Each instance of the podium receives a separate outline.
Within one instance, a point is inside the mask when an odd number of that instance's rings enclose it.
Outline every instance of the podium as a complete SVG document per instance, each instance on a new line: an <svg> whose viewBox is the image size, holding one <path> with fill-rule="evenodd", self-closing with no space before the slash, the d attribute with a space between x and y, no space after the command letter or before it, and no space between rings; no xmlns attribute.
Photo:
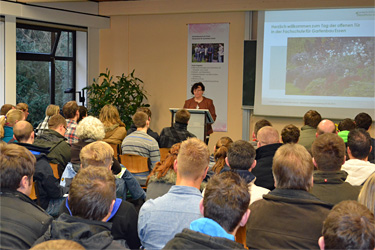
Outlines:
<svg viewBox="0 0 375 250"><path fill-rule="evenodd" d="M207 135L207 124L212 124L214 121L208 109L185 109L189 111L191 115L188 123L187 130L196 136L196 137L204 142ZM172 116L171 121L171 126L173 126L175 114L180 108L172 108L168 109L170 110Z"/></svg>

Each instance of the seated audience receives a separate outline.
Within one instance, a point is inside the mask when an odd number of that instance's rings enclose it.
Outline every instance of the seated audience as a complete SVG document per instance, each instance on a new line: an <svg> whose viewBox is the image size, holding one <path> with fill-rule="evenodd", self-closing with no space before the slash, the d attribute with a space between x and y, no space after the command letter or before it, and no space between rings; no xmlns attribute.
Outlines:
<svg viewBox="0 0 375 250"><path fill-rule="evenodd" d="M325 119L318 124L318 125L316 133L316 137L317 137L323 134L328 133L333 133L337 134L336 127L336 125L331 120Z"/></svg>
<svg viewBox="0 0 375 250"><path fill-rule="evenodd" d="M5 104L1 107L0 112L0 119L3 115L4 117L8 111L12 109L13 109L17 108L13 105L11 104Z"/></svg>
<svg viewBox="0 0 375 250"><path fill-rule="evenodd" d="M358 202L364 205L374 214L375 214L375 173L373 173L367 180L363 186L360 193L358 197Z"/></svg>
<svg viewBox="0 0 375 250"><path fill-rule="evenodd" d="M121 121L118 110L115 106L111 105L106 105L101 109L99 117L100 120L103 124L105 128L105 136L103 140L104 141L110 144L112 144L116 145L121 144L126 135L126 129L125 124Z"/></svg>
<svg viewBox="0 0 375 250"><path fill-rule="evenodd" d="M149 123L151 123L151 114L152 116L151 110L147 107L139 107L137 110L137 112L143 112L147 114ZM148 127L147 130L147 134L149 135L157 141L159 145L159 136L157 132L155 132ZM128 129L127 134L128 135L129 135L134 132L137 131L137 128L135 124L133 123L132 123L130 128Z"/></svg>
<svg viewBox="0 0 375 250"><path fill-rule="evenodd" d="M17 109L21 110L24 114L24 120L27 120L27 118L29 114L29 108L27 104L25 103L19 103L16 105L16 109Z"/></svg>
<svg viewBox="0 0 375 250"><path fill-rule="evenodd" d="M344 200L357 200L360 188L356 187L345 181L347 177L347 173L340 168L345 161L345 143L337 134L328 133L320 136L315 140L312 146L313 163L317 169L314 173L314 184L310 192L312 194L323 201L334 205Z"/></svg>
<svg viewBox="0 0 375 250"><path fill-rule="evenodd" d="M299 141L298 143L304 146L309 152L311 147L311 146L316 137L316 132L318 124L320 123L322 119L320 114L315 110L310 110L305 113L305 114L303 118L304 125L301 129Z"/></svg>
<svg viewBox="0 0 375 250"><path fill-rule="evenodd" d="M146 182L147 186L147 194L146 196L147 200L151 199L155 199L167 193L171 187L175 185L177 176L174 167L174 162L177 158L181 143L175 143L170 149L168 154L166 158L163 162L158 162L148 177Z"/></svg>
<svg viewBox="0 0 375 250"><path fill-rule="evenodd" d="M253 139L251 143L254 147L256 150L257 146L257 134L260 129L266 126L272 126L272 124L267 120L266 119L262 119L262 120L257 121L254 126L254 130L252 136Z"/></svg>
<svg viewBox="0 0 375 250"><path fill-rule="evenodd" d="M35 204L29 197L31 192L36 159L28 149L15 144L7 144L0 141L0 182L1 186L0 193L0 235L1 249L29 249L37 239L45 233L53 219L40 207Z"/></svg>
<svg viewBox="0 0 375 250"><path fill-rule="evenodd" d="M67 123L67 129L66 127L65 137L68 139L68 143L72 145L73 143L77 143L79 139L77 135L76 136L77 121L79 118L79 109L77 104L76 101L70 101L63 105L63 114L66 119Z"/></svg>
<svg viewBox="0 0 375 250"><path fill-rule="evenodd" d="M204 217L191 222L190 229L186 228L180 233L175 235L173 239L169 241L163 249L245 249L240 243L235 242L235 236L237 231L240 226L245 226L249 216L250 212L248 208L250 200L250 196L247 190L247 186L243 179L238 175L232 172L225 172L211 178L206 186L204 198L200 202L199 207L201 212Z"/></svg>
<svg viewBox="0 0 375 250"><path fill-rule="evenodd" d="M23 112L17 109L12 109L8 111L6 115L0 118L0 139L5 142L7 143L16 141L13 137L13 127L17 122L25 120Z"/></svg>
<svg viewBox="0 0 375 250"><path fill-rule="evenodd" d="M72 240L80 244L87 249L126 249L119 243L114 241L111 232L111 223L105 222L110 218L115 207L115 194L116 190L115 183L115 177L106 168L98 167L88 167L81 170L72 181L68 198L67 199L70 210L70 215L65 213L61 214L57 220L53 221L47 232L35 242L35 245L45 241L51 240L64 239Z"/></svg>
<svg viewBox="0 0 375 250"><path fill-rule="evenodd" d="M14 136L17 141L17 144L26 148L36 157L34 180L37 185L39 193L38 197L40 201L40 206L47 211L47 213L53 216L56 216L58 212L58 207L59 207L64 195L68 192L68 189L63 187L59 185L59 180L54 177L53 171L48 161L46 154L48 153L48 149L40 147L33 145L34 139L34 133L32 125L26 121L19 121L14 127Z"/></svg>
<svg viewBox="0 0 375 250"><path fill-rule="evenodd" d="M115 201L114 208L110 217L107 221L112 223L111 233L115 240L122 241L129 247L132 249L138 249L141 245L140 241L138 237L137 228L138 215L133 205L130 203L117 198ZM93 167L102 167L107 168L109 172L111 172L113 155L113 150L109 144L101 141L97 141L84 146L80 152L81 164L82 168ZM60 216L63 212L69 214L70 210L68 202L66 200L60 208ZM117 180L116 182L116 190L117 188Z"/></svg>
<svg viewBox="0 0 375 250"><path fill-rule="evenodd" d="M375 164L368 162L368 157L372 147L371 144L371 138L368 132L363 129L355 129L349 132L347 146L347 152L349 156L349 160L343 164L342 169L348 173L348 177L346 181L353 185L357 186L362 185L371 174L375 172Z"/></svg>
<svg viewBox="0 0 375 250"><path fill-rule="evenodd" d="M79 116L78 121L77 119L77 124L83 119L88 116L87 111L88 111L86 107L84 106L78 106Z"/></svg>
<svg viewBox="0 0 375 250"><path fill-rule="evenodd" d="M343 201L333 207L323 224L322 235L319 240L319 245L321 250L328 249L359 249L363 250L368 249L375 249L375 219L373 214L364 206L355 201Z"/></svg>
<svg viewBox="0 0 375 250"><path fill-rule="evenodd" d="M45 130L49 129L48 122L50 118L54 115L55 115L59 114L60 110L59 106L51 104L49 105L48 105L45 112L46 116L43 121L39 124L38 125L36 129L37 132L36 133L37 137L41 136Z"/></svg>
<svg viewBox="0 0 375 250"><path fill-rule="evenodd" d="M331 205L324 203L308 192L313 185L313 164L311 156L303 146L298 144L285 144L278 149L273 159L273 167L272 167L276 188L268 194L264 195L262 199L255 202L250 206L251 213L247 225L247 233L246 240L248 248L263 249L317 249L323 221L331 209Z"/></svg>
<svg viewBox="0 0 375 250"><path fill-rule="evenodd" d="M66 129L67 124L65 118L59 114L56 114L48 119L48 128L43 130L44 132L37 137L34 141L33 145L41 147L48 148L49 152L47 156L52 163L58 164L59 176L61 176L66 166L71 160L71 148L67 141L67 140L64 136Z"/></svg>
<svg viewBox="0 0 375 250"><path fill-rule="evenodd" d="M355 118L354 120L357 128L361 128L368 132L370 129L372 124L372 120L371 116L366 113L359 113ZM372 149L368 157L368 161L375 163L375 139L373 138L371 138L371 143Z"/></svg>
<svg viewBox="0 0 375 250"><path fill-rule="evenodd" d="M356 128L355 122L351 119L349 118L347 118L343 120L338 124L338 135L343 139L346 144L347 142L347 138L350 131Z"/></svg>
<svg viewBox="0 0 375 250"><path fill-rule="evenodd" d="M228 166L226 166L225 159L226 158L229 146L233 143L233 140L229 137L221 137L217 142L214 147L214 154L210 156L210 165L209 165L211 170L208 172L213 173L209 175L211 175L215 173L217 174L221 172L225 168L226 170L230 170ZM212 169L211 167L212 161L213 161Z"/></svg>
<svg viewBox="0 0 375 250"><path fill-rule="evenodd" d="M189 138L197 137L194 134L190 133L187 129L188 122L190 118L190 112L185 109L181 109L176 112L175 117L175 122L172 127L168 127L164 128L163 129L160 134L160 144L159 142L160 148L169 148L173 145L177 143L179 143Z"/></svg>
<svg viewBox="0 0 375 250"><path fill-rule="evenodd" d="M240 140L235 142L229 147L227 156L226 160L227 164L230 168L232 170L240 175L247 183L249 192L251 196L251 200L250 204L257 200L262 199L263 195L269 193L270 190L265 188L256 186L255 184L256 178L251 172L256 166L257 163L255 159L256 152L253 146L249 142L242 140Z"/></svg>
<svg viewBox="0 0 375 250"><path fill-rule="evenodd" d="M257 143L258 147L256 150L256 159L257 163L256 167L252 170L252 174L256 175L255 185L266 188L270 190L274 190L274 180L272 172L272 165L273 157L277 149L282 145L279 141L279 135L276 129L270 126L265 126L258 131L257 137L258 141Z"/></svg>
<svg viewBox="0 0 375 250"><path fill-rule="evenodd" d="M284 144L289 143L298 143L300 135L300 131L295 125L291 124L289 124L282 129L281 134L281 139Z"/></svg>
<svg viewBox="0 0 375 250"><path fill-rule="evenodd" d="M202 195L199 189L208 169L209 155L209 151L207 145L203 142L196 138L190 138L182 143L176 160L174 163L174 168L177 173L176 185L171 187L168 193L154 200L152 199L145 202L140 211L138 222L138 234L144 248L149 249L160 249L164 247L166 243L185 228L189 227L190 223L195 220L202 217L199 210L199 205Z"/></svg>

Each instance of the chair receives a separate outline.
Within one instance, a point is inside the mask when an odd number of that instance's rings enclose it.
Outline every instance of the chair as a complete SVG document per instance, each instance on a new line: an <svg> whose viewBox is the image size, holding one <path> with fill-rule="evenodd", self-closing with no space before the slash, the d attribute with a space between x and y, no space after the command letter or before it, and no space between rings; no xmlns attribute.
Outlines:
<svg viewBox="0 0 375 250"><path fill-rule="evenodd" d="M170 148L160 148L160 161L164 161L168 155Z"/></svg>
<svg viewBox="0 0 375 250"><path fill-rule="evenodd" d="M146 182L148 174L149 176L149 171L148 162L149 158L137 155L125 154L123 155L119 155L121 162L134 176L137 180L138 182L143 188L146 187Z"/></svg>
<svg viewBox="0 0 375 250"><path fill-rule="evenodd" d="M243 244L246 249L248 249L246 245L246 226L242 227L239 227L236 233L235 237L235 241L241 244Z"/></svg>
<svg viewBox="0 0 375 250"><path fill-rule="evenodd" d="M58 171L58 164L53 163L49 163L52 169L54 176L56 179L60 179L60 177Z"/></svg>
<svg viewBox="0 0 375 250"><path fill-rule="evenodd" d="M33 181L32 186L31 192L29 196L31 198L29 199L36 200L38 205L40 206L39 193L39 192L36 181Z"/></svg>
<svg viewBox="0 0 375 250"><path fill-rule="evenodd" d="M113 144L107 143L113 148L114 152L114 157L121 162L119 158L120 152L121 152L120 148L120 144Z"/></svg>

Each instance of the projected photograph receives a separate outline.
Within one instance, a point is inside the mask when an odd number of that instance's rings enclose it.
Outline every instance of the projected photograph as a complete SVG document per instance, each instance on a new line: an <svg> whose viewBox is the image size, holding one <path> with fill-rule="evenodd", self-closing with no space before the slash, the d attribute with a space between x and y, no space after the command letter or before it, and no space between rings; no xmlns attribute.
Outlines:
<svg viewBox="0 0 375 250"><path fill-rule="evenodd" d="M288 38L287 49L287 62L285 95L332 96L359 97L374 97L375 86L374 81L374 47L375 41L374 37L314 37L310 38Z"/></svg>
<svg viewBox="0 0 375 250"><path fill-rule="evenodd" d="M195 63L223 63L224 61L224 44L222 43L202 43L198 44L192 44L192 62Z"/></svg>

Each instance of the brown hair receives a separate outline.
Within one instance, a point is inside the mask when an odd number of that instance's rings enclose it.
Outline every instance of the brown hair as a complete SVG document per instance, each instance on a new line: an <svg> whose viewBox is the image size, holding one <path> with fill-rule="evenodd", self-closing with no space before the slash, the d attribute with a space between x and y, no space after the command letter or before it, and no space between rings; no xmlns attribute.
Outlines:
<svg viewBox="0 0 375 250"><path fill-rule="evenodd" d="M25 121L21 121L17 123L16 123L13 128L14 137L15 137L17 141L22 142L23 142L27 141L30 137L33 131L33 127L29 122Z"/></svg>
<svg viewBox="0 0 375 250"><path fill-rule="evenodd" d="M80 158L80 161L82 165L82 168L85 168L89 166L108 167L112 162L114 154L114 150L113 149L108 143L101 141L97 141L89 144L83 147L79 154Z"/></svg>
<svg viewBox="0 0 375 250"><path fill-rule="evenodd" d="M304 124L310 126L314 128L317 128L318 125L322 119L320 114L315 110L310 110L306 112L303 118L304 122Z"/></svg>
<svg viewBox="0 0 375 250"><path fill-rule="evenodd" d="M58 114L53 115L50 119L49 118L48 125L49 129L53 129L53 130L58 128L60 125L64 125L66 128L67 124L66 120L62 115Z"/></svg>
<svg viewBox="0 0 375 250"><path fill-rule="evenodd" d="M141 111L137 111L133 116L132 118L134 125L138 128L144 128L146 126L146 122L148 119L148 117L146 113Z"/></svg>
<svg viewBox="0 0 375 250"><path fill-rule="evenodd" d="M372 119L370 115L366 113L363 112L356 115L355 120L354 118L357 128L362 128L366 130L367 131L370 127L372 123Z"/></svg>
<svg viewBox="0 0 375 250"><path fill-rule="evenodd" d="M249 170L255 159L256 154L256 150L255 149L249 142L243 140L239 140L231 144L231 145L228 150L228 156L227 154L228 162L229 164L231 169L242 170Z"/></svg>
<svg viewBox="0 0 375 250"><path fill-rule="evenodd" d="M75 117L78 109L78 105L77 105L76 101L70 101L66 103L65 103L63 107L63 113L66 119L71 119Z"/></svg>
<svg viewBox="0 0 375 250"><path fill-rule="evenodd" d="M350 131L356 128L355 122L351 119L349 118L347 118L343 120L338 124L338 130L341 131L347 130Z"/></svg>
<svg viewBox="0 0 375 250"><path fill-rule="evenodd" d="M51 104L47 106L45 114L47 115L45 116L52 116L58 114L59 114L60 109L58 105Z"/></svg>
<svg viewBox="0 0 375 250"><path fill-rule="evenodd" d="M89 167L81 169L73 179L71 184L68 198L68 202L72 215L91 220L101 221L104 217L108 215L112 203L116 198L115 192L116 192L115 178L111 172L107 168L93 167L89 166Z"/></svg>
<svg viewBox="0 0 375 250"><path fill-rule="evenodd" d="M138 109L137 107L137 112L143 112L147 114L148 118L151 118L152 114L151 110L147 107L139 107Z"/></svg>
<svg viewBox="0 0 375 250"><path fill-rule="evenodd" d="M16 107L15 106L11 104L5 104L1 107L0 114L1 115L6 115L7 112L12 109Z"/></svg>
<svg viewBox="0 0 375 250"><path fill-rule="evenodd" d="M119 124L119 126L125 126L125 124L121 121L118 110L115 106L108 104L101 109L99 116L100 121L104 124L105 127L109 127L116 124Z"/></svg>
<svg viewBox="0 0 375 250"><path fill-rule="evenodd" d="M225 159L227 156L228 148L233 142L233 140L229 137L221 137L217 142L215 146L215 150L214 155L215 163L213 167L212 166L212 171L213 171L218 174L218 172L219 174L225 165Z"/></svg>
<svg viewBox="0 0 375 250"><path fill-rule="evenodd" d="M181 109L177 111L175 117L175 121L179 123L187 124L190 118L190 112L185 109Z"/></svg>
<svg viewBox="0 0 375 250"><path fill-rule="evenodd" d="M297 144L284 144L277 150L274 156L273 161L272 171L275 179L275 183L276 188L295 189L300 190L304 190L308 191L312 186L313 163L311 156L308 152L304 146Z"/></svg>
<svg viewBox="0 0 375 250"><path fill-rule="evenodd" d="M24 113L20 110L16 109L12 109L8 111L6 115L0 118L0 138L3 138L4 136L4 128L5 124L7 126L13 127L18 121L22 121L24 118Z"/></svg>
<svg viewBox="0 0 375 250"><path fill-rule="evenodd" d="M319 170L326 171L336 171L340 170L343 163L345 159L345 144L342 138L335 134L329 133L327 134L323 134L315 139L313 143L311 148L313 156Z"/></svg>
<svg viewBox="0 0 375 250"><path fill-rule="evenodd" d="M58 240L49 240L38 244L29 249L32 250L48 250L52 249L57 250L64 250L68 249L73 250L85 250L85 248L83 246L76 242L71 240L60 239Z"/></svg>
<svg viewBox="0 0 375 250"><path fill-rule="evenodd" d="M16 108L24 112L28 110L28 105L25 103L18 103L16 106Z"/></svg>
<svg viewBox="0 0 375 250"><path fill-rule="evenodd" d="M266 126L272 126L272 125L268 120L264 119L257 121L254 126L254 133L256 137L258 132L261 128L262 128Z"/></svg>
<svg viewBox="0 0 375 250"><path fill-rule="evenodd" d="M34 176L35 168L36 158L29 150L24 147L20 146L16 144L7 144L3 142L0 142L0 181L1 189L6 188L14 191L18 189L23 176L27 176L30 181L33 174Z"/></svg>
<svg viewBox="0 0 375 250"><path fill-rule="evenodd" d="M368 132L360 127L349 132L348 137L347 145L349 148L353 157L363 160L364 159L369 155L371 147L371 138Z"/></svg>
<svg viewBox="0 0 375 250"><path fill-rule="evenodd" d="M289 124L283 128L281 132L281 136L283 143L297 143L299 139L300 135L300 130L295 125L291 124Z"/></svg>

